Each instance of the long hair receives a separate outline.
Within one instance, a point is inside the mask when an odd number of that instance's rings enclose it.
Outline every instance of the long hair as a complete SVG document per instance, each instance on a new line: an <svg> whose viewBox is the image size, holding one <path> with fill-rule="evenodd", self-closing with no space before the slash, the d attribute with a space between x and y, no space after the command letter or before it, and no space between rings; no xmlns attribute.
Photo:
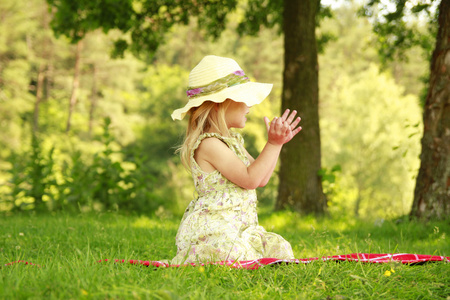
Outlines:
<svg viewBox="0 0 450 300"><path fill-rule="evenodd" d="M232 100L227 98L224 102L220 103L209 101L204 102L201 106L193 108L188 112L190 116L185 138L183 143L176 152L180 153L182 163L187 170L191 172L191 153L195 143L200 135L207 132L215 132L226 137L230 137L230 132L226 123L225 116L225 112Z"/></svg>

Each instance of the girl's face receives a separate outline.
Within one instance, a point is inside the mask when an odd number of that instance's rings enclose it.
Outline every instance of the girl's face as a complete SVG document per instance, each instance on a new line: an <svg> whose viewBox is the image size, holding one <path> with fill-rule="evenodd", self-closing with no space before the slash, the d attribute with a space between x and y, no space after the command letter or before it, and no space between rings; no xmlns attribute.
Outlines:
<svg viewBox="0 0 450 300"><path fill-rule="evenodd" d="M225 117L226 123L228 128L244 128L245 124L247 120L245 116L245 115L249 113L249 108L245 103L241 102L239 102L231 101L230 105L228 107L225 112Z"/></svg>

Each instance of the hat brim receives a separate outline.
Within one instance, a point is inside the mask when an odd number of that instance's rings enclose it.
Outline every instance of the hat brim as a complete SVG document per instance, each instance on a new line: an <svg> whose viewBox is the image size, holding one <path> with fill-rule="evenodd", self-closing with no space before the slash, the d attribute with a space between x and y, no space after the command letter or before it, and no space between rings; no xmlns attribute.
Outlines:
<svg viewBox="0 0 450 300"><path fill-rule="evenodd" d="M187 113L191 108L200 106L203 102L207 101L211 101L217 103L223 102L227 99L232 99L233 101L245 103L248 107L261 103L269 95L272 89L273 84L262 83L254 82L246 82L248 83L241 84L234 86L226 88L216 93L198 97L190 100L188 102L183 108L177 109L173 112L171 116L173 120L182 120Z"/></svg>

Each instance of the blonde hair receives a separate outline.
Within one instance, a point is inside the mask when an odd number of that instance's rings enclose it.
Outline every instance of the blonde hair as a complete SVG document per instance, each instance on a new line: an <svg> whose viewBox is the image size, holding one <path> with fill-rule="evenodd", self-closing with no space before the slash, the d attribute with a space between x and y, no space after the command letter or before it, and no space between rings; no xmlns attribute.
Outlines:
<svg viewBox="0 0 450 300"><path fill-rule="evenodd" d="M230 137L230 132L226 123L225 112L232 100L228 99L221 103L217 103L210 101L205 101L201 106L192 108L188 112L190 116L185 138L183 143L177 150L180 154L182 163L187 170L191 172L191 153L196 141L201 134L208 132L214 132L226 137Z"/></svg>

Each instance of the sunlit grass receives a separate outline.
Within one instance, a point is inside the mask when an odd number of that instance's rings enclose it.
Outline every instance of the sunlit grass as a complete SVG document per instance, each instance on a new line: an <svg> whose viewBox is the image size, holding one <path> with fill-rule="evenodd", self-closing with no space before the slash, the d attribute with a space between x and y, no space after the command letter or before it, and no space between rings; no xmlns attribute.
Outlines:
<svg viewBox="0 0 450 300"><path fill-rule="evenodd" d="M146 216L141 216L136 218L134 222L132 223L132 227L137 228L153 229L157 228L162 229L177 229L177 224L172 220L162 219L150 218Z"/></svg>
<svg viewBox="0 0 450 300"><path fill-rule="evenodd" d="M37 298L82 299L130 298L145 299L261 299L285 298L308 299L364 299L368 298L425 299L445 298L450 294L450 265L445 263L432 263L419 266L402 265L397 263L381 264L369 264L350 262L325 262L317 261L307 265L292 265L269 267L251 271L217 266L207 266L200 268L153 268L109 262L97 263L101 259L130 259L153 260L171 259L176 254L175 239L179 219L142 216L127 216L111 213L104 214L58 215L24 215L3 216L0 220L0 292L0 298L13 299ZM431 222L423 224L404 221L399 223L388 221L376 224L354 219L350 220L317 219L310 217L303 217L291 212L261 214L260 222L266 229L279 233L292 243L296 258L303 258L359 252L381 253L386 252L400 252L449 256L450 249L446 234L450 228L448 222ZM5 267L5 263L24 259L41 267L18 264Z"/></svg>

